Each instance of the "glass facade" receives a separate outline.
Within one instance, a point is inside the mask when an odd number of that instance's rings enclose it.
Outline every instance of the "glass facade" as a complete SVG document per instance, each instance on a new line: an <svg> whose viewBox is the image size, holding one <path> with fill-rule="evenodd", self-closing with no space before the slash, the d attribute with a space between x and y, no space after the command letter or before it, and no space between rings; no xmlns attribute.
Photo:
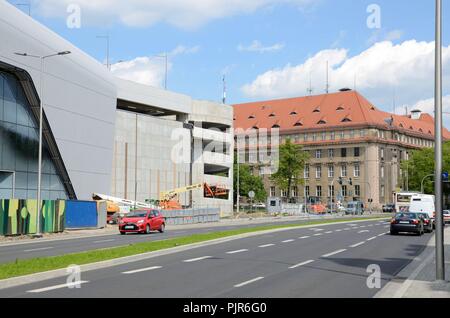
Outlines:
<svg viewBox="0 0 450 318"><path fill-rule="evenodd" d="M0 71L0 199L9 199L13 197L19 199L34 199L37 197L38 161L38 147L39 143L38 134L38 128L32 116L31 110L22 88L16 77L8 73ZM67 199L67 195L63 184L49 155L46 145L44 144L43 154L42 177L42 199Z"/></svg>

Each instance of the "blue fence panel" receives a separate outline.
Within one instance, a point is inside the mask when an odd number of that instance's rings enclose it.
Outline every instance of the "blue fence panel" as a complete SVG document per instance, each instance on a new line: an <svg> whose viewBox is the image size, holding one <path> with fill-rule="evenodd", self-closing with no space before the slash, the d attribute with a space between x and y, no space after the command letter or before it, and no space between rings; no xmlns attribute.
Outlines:
<svg viewBox="0 0 450 318"><path fill-rule="evenodd" d="M86 228L97 227L98 218L97 215L97 206L96 202L90 201L66 201L66 228Z"/></svg>

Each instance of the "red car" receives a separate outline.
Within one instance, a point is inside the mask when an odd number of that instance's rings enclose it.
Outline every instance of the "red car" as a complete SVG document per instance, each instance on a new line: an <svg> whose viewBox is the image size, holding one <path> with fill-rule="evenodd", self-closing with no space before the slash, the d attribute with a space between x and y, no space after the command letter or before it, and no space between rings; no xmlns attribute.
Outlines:
<svg viewBox="0 0 450 318"><path fill-rule="evenodd" d="M156 210L138 210L129 213L120 220L119 224L119 228L120 234L133 233L144 233L148 234L152 231L156 230L163 233L165 229L165 219L160 211Z"/></svg>

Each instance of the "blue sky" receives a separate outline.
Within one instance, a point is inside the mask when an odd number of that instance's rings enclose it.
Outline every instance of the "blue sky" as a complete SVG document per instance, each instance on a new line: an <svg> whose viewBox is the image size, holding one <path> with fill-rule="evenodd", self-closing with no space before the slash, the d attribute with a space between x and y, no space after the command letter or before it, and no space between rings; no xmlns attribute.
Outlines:
<svg viewBox="0 0 450 318"><path fill-rule="evenodd" d="M429 99L433 97L432 41L434 41L434 1L426 0L409 1L405 0L234 0L151 0L147 6L140 1L119 1L79 0L81 12L81 28L67 28L67 5L76 1L62 0L31 0L31 16L100 61L105 62L105 42L95 36L109 34L111 41L111 62L128 61L112 67L116 75L158 86L163 85L164 59L146 57L169 51L168 88L172 90L190 95L195 98L220 101L222 92L222 73L227 76L228 103L238 103L256 100L306 95L310 76L314 95L325 91L326 60L330 65L330 78L331 92L345 86L354 86L370 100L383 109L392 111L394 91L397 108L395 112L402 112L405 105L429 111L432 106ZM450 34L446 31L450 17L450 7L444 7L444 37L445 95L449 94ZM381 29L371 29L367 27L368 7L371 3L380 6ZM445 103L450 111L450 97L446 95ZM24 5L21 10L28 11Z"/></svg>

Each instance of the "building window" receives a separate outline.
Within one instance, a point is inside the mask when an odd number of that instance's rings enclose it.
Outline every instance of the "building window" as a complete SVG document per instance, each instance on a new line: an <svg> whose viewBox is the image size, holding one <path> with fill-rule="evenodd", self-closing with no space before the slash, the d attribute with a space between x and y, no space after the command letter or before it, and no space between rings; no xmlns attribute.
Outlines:
<svg viewBox="0 0 450 318"><path fill-rule="evenodd" d="M335 196L334 187L333 185L329 185L328 188L328 197L333 198Z"/></svg>
<svg viewBox="0 0 450 318"><path fill-rule="evenodd" d="M316 178L319 179L322 177L322 169L321 169L322 167L320 166L316 166Z"/></svg>
<svg viewBox="0 0 450 318"><path fill-rule="evenodd" d="M313 135L313 141L317 141L317 135L315 132Z"/></svg>
<svg viewBox="0 0 450 318"><path fill-rule="evenodd" d="M303 137L304 142L307 142L308 140L308 134L305 133Z"/></svg>
<svg viewBox="0 0 450 318"><path fill-rule="evenodd" d="M292 197L297 198L298 196L298 187L296 186L294 186L292 190Z"/></svg>
<svg viewBox="0 0 450 318"><path fill-rule="evenodd" d="M328 165L328 176L329 178L333 178L334 176L334 165Z"/></svg>
<svg viewBox="0 0 450 318"><path fill-rule="evenodd" d="M353 139L355 135L355 131L354 130L350 130L350 138Z"/></svg>
<svg viewBox="0 0 450 318"><path fill-rule="evenodd" d="M331 140L335 140L335 133L333 130L330 134L330 138Z"/></svg>
<svg viewBox="0 0 450 318"><path fill-rule="evenodd" d="M347 165L343 164L341 167L341 177L347 177Z"/></svg>
<svg viewBox="0 0 450 318"><path fill-rule="evenodd" d="M326 132L322 132L321 137L323 142L324 141L326 140Z"/></svg>
<svg viewBox="0 0 450 318"><path fill-rule="evenodd" d="M322 157L322 150L316 150L315 153L315 158L317 159L321 159Z"/></svg>
<svg viewBox="0 0 450 318"><path fill-rule="evenodd" d="M363 137L365 136L365 130L361 129L360 132L360 136Z"/></svg>
<svg viewBox="0 0 450 318"><path fill-rule="evenodd" d="M344 139L345 137L345 131L341 131L340 134L340 139Z"/></svg>
<svg viewBox="0 0 450 318"><path fill-rule="evenodd" d="M328 149L328 156L329 158L333 158L334 156L334 149Z"/></svg>
<svg viewBox="0 0 450 318"><path fill-rule="evenodd" d="M381 195L380 195L383 199L385 196L385 186L383 185L381 185L380 189Z"/></svg>
<svg viewBox="0 0 450 318"><path fill-rule="evenodd" d="M275 197L276 195L276 188L273 186L271 186L270 189L270 195L271 197Z"/></svg>
<svg viewBox="0 0 450 318"><path fill-rule="evenodd" d="M383 178L385 177L385 167L383 166L381 166L380 177Z"/></svg>
<svg viewBox="0 0 450 318"><path fill-rule="evenodd" d="M355 164L354 167L354 177L360 177L360 166L359 164Z"/></svg>
<svg viewBox="0 0 450 318"><path fill-rule="evenodd" d="M361 196L360 185L355 185L355 195L356 197L360 197Z"/></svg>
<svg viewBox="0 0 450 318"><path fill-rule="evenodd" d="M317 186L316 189L316 196L318 197L322 197L322 186Z"/></svg>
<svg viewBox="0 0 450 318"><path fill-rule="evenodd" d="M384 153L385 155L384 148L381 148L380 151L380 157L383 161L384 157Z"/></svg>
<svg viewBox="0 0 450 318"><path fill-rule="evenodd" d="M287 196L287 190L281 190L281 196L282 198L286 198Z"/></svg>
<svg viewBox="0 0 450 318"><path fill-rule="evenodd" d="M347 191L347 187L348 186L344 185L342 187L342 196L345 197L346 197L348 193Z"/></svg>
<svg viewBox="0 0 450 318"><path fill-rule="evenodd" d="M357 147L355 148L354 149L354 157L359 157L360 155L360 149L361 148Z"/></svg>
<svg viewBox="0 0 450 318"><path fill-rule="evenodd" d="M305 186L305 198L309 198L310 196L310 186Z"/></svg>
<svg viewBox="0 0 450 318"><path fill-rule="evenodd" d="M346 156L347 158L347 149L345 148L341 148L341 157L345 158Z"/></svg>

